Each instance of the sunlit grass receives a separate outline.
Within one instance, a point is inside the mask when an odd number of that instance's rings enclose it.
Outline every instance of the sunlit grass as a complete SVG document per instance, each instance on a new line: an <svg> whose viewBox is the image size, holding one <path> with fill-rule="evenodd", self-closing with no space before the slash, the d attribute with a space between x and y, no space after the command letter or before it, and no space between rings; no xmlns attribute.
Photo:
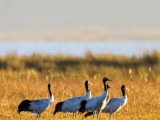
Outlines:
<svg viewBox="0 0 160 120"><path fill-rule="evenodd" d="M72 114L63 113L59 113L54 116L53 114L55 106L57 102L63 101L72 97L85 95L85 89L84 84L85 80L88 80L94 84L94 86L88 86L92 93L92 97L98 96L103 94L103 87L102 80L104 76L105 76L113 80L112 82L108 82L112 88L109 91L111 97L122 97L122 94L120 88L123 83L130 89L127 93L128 97L128 102L126 106L121 110L117 113L115 117L111 119L116 120L136 120L143 119L147 120L154 119L160 119L159 111L160 109L160 77L159 70L160 72L160 67L159 63L151 64L139 64L139 63L134 66L135 62L133 57L109 56L93 56L88 53L88 57L84 58L76 57L78 58L66 57L57 57L49 56L45 57L38 55L30 57L23 57L13 56L16 58L1 58L0 83L0 104L0 119L13 120L21 120L36 119L36 116L32 115L33 114L27 112L23 112L19 115L17 112L17 107L20 102L25 99L33 100L36 99L40 99L49 97L49 95L47 87L48 83L52 83L53 86L52 91L54 95L55 99L54 103L48 110L43 113L39 119L44 120L64 120L74 120ZM109 114L102 113L99 118L100 120L109 119ZM79 120L84 119L83 114L79 114L76 119ZM31 65L31 67L26 67L23 61L28 61ZM7 67L2 68L2 63L6 60ZM116 62L108 64L108 58L112 62L114 57ZM88 120L93 119L92 116L85 119ZM101 60L102 58L102 62L96 62L96 59ZM141 61L141 58L134 58L138 61ZM130 61L127 66L124 61ZM11 62L14 67L10 66L9 61ZM37 64L41 66L42 67L37 67ZM106 59L107 63L103 63ZM120 61L118 65L116 61ZM41 63L35 63L38 61ZM23 67L21 69L21 63ZM156 60L159 59L157 56ZM14 59L14 62L11 60ZM152 60L152 56L150 59ZM42 70L36 69L38 68Z"/></svg>

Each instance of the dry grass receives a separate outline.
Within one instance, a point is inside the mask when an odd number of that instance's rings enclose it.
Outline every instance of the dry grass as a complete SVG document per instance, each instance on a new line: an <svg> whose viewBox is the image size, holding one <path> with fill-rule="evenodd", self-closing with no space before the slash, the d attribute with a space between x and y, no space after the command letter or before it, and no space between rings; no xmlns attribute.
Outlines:
<svg viewBox="0 0 160 120"><path fill-rule="evenodd" d="M105 75L114 81L108 83L113 87L109 91L111 97L121 97L122 95L120 88L123 83L131 90L127 92L128 98L128 102L126 106L120 111L116 115L113 119L115 120L119 120L123 119L127 120L150 119L160 119L159 111L160 109L160 76L156 70L154 71L155 68L149 68L149 70L145 67L139 67L137 73L136 69L132 69L122 68L124 69L110 67L106 67L101 70L106 69L106 71L97 70L97 73L92 76L88 75L87 71L83 71L83 70L75 72L66 71L65 73L59 73L54 71L50 71L50 73L46 72L39 72L35 70L31 69L19 71L16 71L8 69L4 70L0 70L0 96L1 100L0 109L1 110L0 115L0 119L17 120L23 120L34 119L37 117L27 112L23 112L19 115L17 112L17 107L20 102L25 99L30 99L30 100L49 97L47 89L47 84L51 82L53 86L52 90L55 98L53 105L46 111L41 116L40 120L46 119L59 120L65 119L66 120L73 120L72 114L60 113L56 114L55 116L52 114L54 110L56 102L63 101L72 97L85 95L84 81L87 79L95 85L89 87L92 93L92 97L100 95L103 93L103 88L102 79ZM110 119L109 115L102 113L99 119L101 120L106 119ZM76 119L79 120L83 119L83 115L78 115ZM91 117L89 117L85 120L94 119Z"/></svg>
<svg viewBox="0 0 160 120"><path fill-rule="evenodd" d="M0 57L0 113L0 119L11 120L23 120L34 119L37 117L27 112L22 112L21 115L17 114L17 107L22 100L27 99L33 100L36 99L40 99L49 97L47 87L48 83L52 83L53 87L52 89L55 99L53 105L46 111L42 114L40 120L46 119L49 120L74 120L72 114L59 113L54 116L53 113L55 106L57 102L63 101L72 97L85 95L85 89L84 84L85 80L88 80L94 84L94 86L89 86L92 93L92 97L98 96L103 93L103 89L102 78L105 76L113 80L112 82L107 82L113 87L109 91L111 97L121 97L122 95L120 88L123 83L131 90L127 92L128 98L128 102L126 106L116 114L115 118L110 118L108 114L101 113L99 119L128 120L151 119L155 120L160 118L159 112L160 108L160 73L159 75L160 67L160 53L155 52L152 54L147 54L143 57L136 58L138 57L115 56L110 54L104 55L93 56L92 53L87 53L85 58L80 57L62 56L64 55L54 56L48 56L34 55L30 57L23 56L19 57L15 55L4 57ZM76 119L79 120L84 119L82 115L78 115ZM88 120L93 119L91 116L85 119Z"/></svg>

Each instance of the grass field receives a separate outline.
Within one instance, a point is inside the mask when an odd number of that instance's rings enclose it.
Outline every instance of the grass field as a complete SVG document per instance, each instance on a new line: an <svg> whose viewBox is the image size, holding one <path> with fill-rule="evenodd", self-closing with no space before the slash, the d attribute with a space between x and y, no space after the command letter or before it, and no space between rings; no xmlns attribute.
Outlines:
<svg viewBox="0 0 160 120"><path fill-rule="evenodd" d="M0 119L11 120L21 120L36 119L36 116L32 115L33 114L27 112L23 112L19 115L17 112L17 107L20 102L25 99L30 99L30 100L46 98L50 96L49 95L47 87L48 83L52 83L53 86L52 91L54 95L55 99L53 105L46 111L42 114L40 120L74 120L72 114L63 113L59 113L54 116L53 113L56 103L77 96L81 96L85 95L85 89L84 84L85 80L88 80L94 84L94 86L89 86L93 97L103 94L103 87L102 80L104 76L105 76L113 80L112 82L107 82L113 88L109 90L110 97L122 97L122 94L120 88L123 83L129 88L129 92L127 92L128 98L128 102L126 106L116 114L115 118L110 118L108 114L101 113L99 119L100 120L108 119L119 120L149 120L151 119L156 120L160 119L159 110L160 112L160 53L155 52L139 57L129 57L118 55L106 54L108 55L99 55L95 56L91 53L87 53L85 58L80 57L64 56L63 55L55 56L34 55L29 57L25 56L18 57L17 55L9 55L5 57L0 57L0 114ZM83 114L79 114L76 119L79 120L84 119ZM88 120L93 119L92 116L85 119Z"/></svg>

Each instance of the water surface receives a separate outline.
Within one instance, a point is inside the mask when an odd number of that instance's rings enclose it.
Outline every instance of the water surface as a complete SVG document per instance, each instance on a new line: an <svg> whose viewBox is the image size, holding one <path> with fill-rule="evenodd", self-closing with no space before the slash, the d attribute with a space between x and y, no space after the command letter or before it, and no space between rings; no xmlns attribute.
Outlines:
<svg viewBox="0 0 160 120"><path fill-rule="evenodd" d="M69 54L73 56L85 56L86 52L88 51L92 51L93 54L109 53L116 54L121 54L129 56L135 55L138 56L148 51L152 52L152 51L156 50L160 51L160 43L159 41L155 42L144 42L140 41L122 42L104 42L106 41L100 42L94 42L90 41L86 42L72 42L74 41L68 42L69 41L65 42L45 41L33 41L35 42L27 41L0 41L0 56L5 56L8 54L15 52L20 56L21 55L31 55L34 53L45 54L56 55L60 53L67 55Z"/></svg>

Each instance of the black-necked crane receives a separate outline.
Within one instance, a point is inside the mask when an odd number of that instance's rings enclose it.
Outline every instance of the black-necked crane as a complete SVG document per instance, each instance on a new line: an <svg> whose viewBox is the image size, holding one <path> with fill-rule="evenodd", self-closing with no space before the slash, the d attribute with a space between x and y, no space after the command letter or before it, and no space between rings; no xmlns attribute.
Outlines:
<svg viewBox="0 0 160 120"><path fill-rule="evenodd" d="M37 118L40 117L41 113L45 111L47 109L52 105L54 101L54 97L50 89L50 87L53 85L49 84L48 85L48 89L50 96L50 98L46 99L29 100L24 100L20 103L18 107L18 111L16 111L20 114L21 111L27 111L32 113L33 114L37 114Z"/></svg>
<svg viewBox="0 0 160 120"><path fill-rule="evenodd" d="M126 105L127 101L127 96L125 92L125 89L129 89L124 85L123 86L122 84L121 89L123 96L122 98L111 98L107 105L106 106L102 111L104 113L109 113L111 117L112 114L114 116L116 112L120 110L120 109Z"/></svg>
<svg viewBox="0 0 160 120"><path fill-rule="evenodd" d="M81 101L90 99L91 97L91 93L89 89L88 90L88 86L89 84L93 85L93 84L87 81L85 81L86 95L85 96L77 97L72 98L67 100L63 102L60 102L56 104L55 110L53 114L55 115L57 112L72 113L73 113L73 116L76 116L78 111L79 110Z"/></svg>
<svg viewBox="0 0 160 120"><path fill-rule="evenodd" d="M89 99L90 100L85 100L81 102L81 106L79 110L79 112L83 112L82 113L86 111L88 112L87 115L89 112L93 112L93 118L95 115L96 112L97 114L97 120L100 113L105 107L107 103L107 98L109 99L108 95L109 96L108 88L112 88L107 84L105 84L107 80L108 81L112 81L106 77L104 77L103 80L104 87L104 91L103 95Z"/></svg>

